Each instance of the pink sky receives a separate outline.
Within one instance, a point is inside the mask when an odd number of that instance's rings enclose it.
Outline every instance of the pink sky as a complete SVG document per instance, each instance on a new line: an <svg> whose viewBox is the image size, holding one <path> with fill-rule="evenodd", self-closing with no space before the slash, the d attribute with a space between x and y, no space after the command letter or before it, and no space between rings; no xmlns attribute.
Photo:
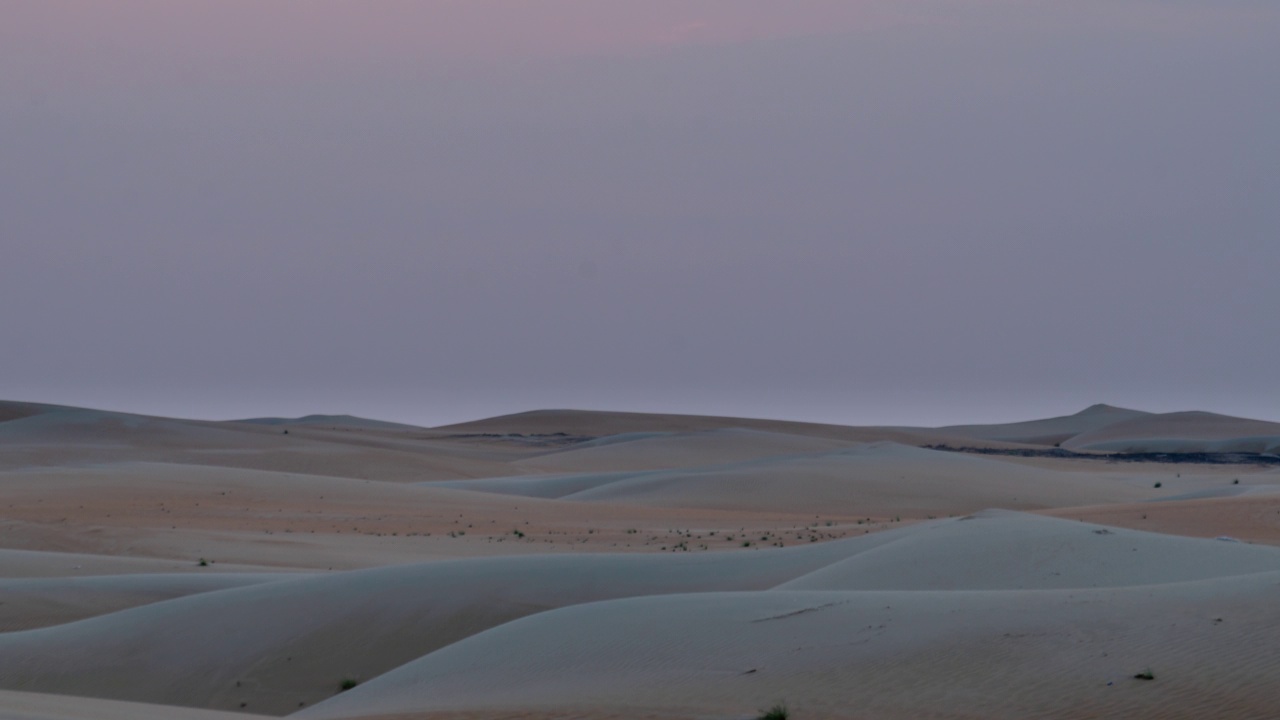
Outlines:
<svg viewBox="0 0 1280 720"><path fill-rule="evenodd" d="M7 6L0 30L0 58L28 92L56 91L69 87L127 88L196 80L236 84L286 82L344 67L437 69L460 62L473 69L565 57L628 54L694 44L714 44L843 32L902 19L903 12L887 3L838 0L645 0L638 2L615 0L381 0L376 2L219 0L124 0L108 3L73 0L44 0Z"/></svg>
<svg viewBox="0 0 1280 720"><path fill-rule="evenodd" d="M1277 139L1280 2L1259 0L0 0L0 309L0 397L209 417L347 412L430 424L537 407L605 407L907 424L1008 420L1073 411L1098 401L1161 410L1199 408L1272 418L1280 286L1267 274L1280 264Z"/></svg>
<svg viewBox="0 0 1280 720"><path fill-rule="evenodd" d="M192 52L226 54L272 48L283 54L304 57L383 54L416 56L491 57L592 54L691 42L722 42L845 31L879 21L887 16L882 3L841 0L651 0L630 3L607 0L464 0L349 2L326 0L263 3L256 0L224 0L174 3L169 0L130 0L108 3L44 0L7 9L4 40L41 45L49 41L121 48L133 42L184 48Z"/></svg>
<svg viewBox="0 0 1280 720"><path fill-rule="evenodd" d="M974 0L965 3L865 0L381 0L362 2L331 0L264 2L257 0L124 0L108 3L79 0L42 0L8 5L0 32L0 57L11 73L48 88L66 83L118 87L214 78L222 82L269 82L293 79L347 65L404 66L463 63L472 68L549 58L651 52L684 45L715 44L874 30L907 23L943 23L966 14L989 14L994 21L1031 27L1049 22L1060 29L1101 20L1118 29L1176 33L1223 21L1239 25L1239 15L1264 11L1249 3L1206 11L1203 7L1159 3L1137 0L1121 5L1084 1L1065 8L1031 0Z"/></svg>
<svg viewBox="0 0 1280 720"><path fill-rule="evenodd" d="M9 5L0 29L0 82L7 80L30 93L85 86L116 89L206 80L226 84L278 83L331 74L336 68L439 70L451 73L459 63L472 70L560 58L660 52L679 47L881 30L910 23L945 24L963 16L987 16L994 22L1040 32L1047 23L1061 31L1081 23L1100 24L1122 31L1190 33L1221 22L1247 27L1238 16L1266 11L1249 3L1205 11L1204 7L1137 0L1121 5L1084 0L1067 8L1033 0L973 0L969 2L862 0L407 0L261 2L257 0L124 0L108 3L79 0L42 0Z"/></svg>

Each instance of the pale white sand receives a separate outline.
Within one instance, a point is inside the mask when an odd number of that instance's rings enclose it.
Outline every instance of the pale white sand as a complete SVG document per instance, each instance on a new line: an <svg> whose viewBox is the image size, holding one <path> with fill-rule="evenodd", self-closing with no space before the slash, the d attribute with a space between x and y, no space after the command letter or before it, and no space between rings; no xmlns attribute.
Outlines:
<svg viewBox="0 0 1280 720"><path fill-rule="evenodd" d="M1082 590L933 592L768 591L639 598L580 605L515 621L431 654L298 715L302 718L338 718L439 709L542 708L551 716L583 706L646 708L744 714L784 699L797 717L1069 718L1073 717L1264 718L1280 704L1280 668L1273 651L1280 638L1280 613L1273 601L1280 588L1280 571L1178 584ZM1149 670L1156 680L1135 680L1132 675Z"/></svg>

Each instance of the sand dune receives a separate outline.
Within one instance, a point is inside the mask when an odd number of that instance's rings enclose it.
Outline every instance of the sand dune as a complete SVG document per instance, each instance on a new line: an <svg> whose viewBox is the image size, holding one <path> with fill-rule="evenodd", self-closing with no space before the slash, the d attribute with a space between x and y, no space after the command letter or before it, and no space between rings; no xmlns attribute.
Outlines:
<svg viewBox="0 0 1280 720"><path fill-rule="evenodd" d="M342 678L371 678L469 637L539 611L609 599L661 594L776 589L790 598L791 590L889 590L905 593L893 602L911 602L908 591L977 590L1145 585L1261 573L1280 574L1280 549L1105 529L1076 522L997 511L966 520L946 520L843 541L752 553L502 558L393 567L284 580L186 597L50 628L0 635L0 680L5 687L217 708L244 708L278 714L331 696ZM855 594L841 597L840 604L874 602ZM704 652L688 659L697 667L709 660ZM297 598L307 598L307 613L296 613ZM623 657L601 662L608 667L630 661ZM627 656L628 646L621 642L614 650Z"/></svg>
<svg viewBox="0 0 1280 720"><path fill-rule="evenodd" d="M425 429L412 425L371 419L345 414L332 415L320 414L314 414L295 418L273 417L264 417L225 421L231 424L248 424L291 427L308 426L315 426L348 429L409 430L415 431Z"/></svg>
<svg viewBox="0 0 1280 720"><path fill-rule="evenodd" d="M1121 422L1148 417L1151 413L1098 404L1072 415L1046 419L1002 424L950 426L936 429L943 433L969 438L1041 445L1057 445L1083 433L1096 432Z"/></svg>
<svg viewBox="0 0 1280 720"><path fill-rule="evenodd" d="M1009 424L952 426L935 429L939 433L978 440L1059 446L1070 450L1094 452L1182 453L1280 453L1280 423L1239 418L1198 411L1156 414L1104 405L1094 405L1074 415ZM931 430L923 428L906 428L915 433L927 434Z"/></svg>
<svg viewBox="0 0 1280 720"><path fill-rule="evenodd" d="M1270 717L1280 704L1280 629L1280 470L1255 464L1135 463L1060 456L1010 457L936 451L922 445L1079 448L1264 449L1279 425L1197 413L1157 415L1100 405L1066 417L989 427L866 428L704 416L542 411L429 430L336 415L234 422L180 420L28 403L0 404L0 716L45 720L98 717L231 718L230 711L323 718L751 717L762 707L786 700L796 717L903 718Z"/></svg>
<svg viewBox="0 0 1280 720"><path fill-rule="evenodd" d="M603 599L660 593L763 589L836 561L858 546L856 540L764 552L610 556L602 555L481 559L383 568L279 581L187 597L48 628L0 635L0 687L161 703L239 709L279 714L333 695L343 678L367 679L438 648L512 619L551 608ZM297 612L303 598L307 612Z"/></svg>
<svg viewBox="0 0 1280 720"><path fill-rule="evenodd" d="M1075 450L1088 450L1112 452L1235 452L1280 453L1280 423L1244 419L1204 412L1178 412L1134 418L1079 434L1063 443L1063 447Z"/></svg>
<svg viewBox="0 0 1280 720"><path fill-rule="evenodd" d="M517 620L438 651L297 715L301 718L345 718L420 711L537 708L553 713L596 707L744 715L783 699L799 717L1088 717L1261 718L1280 704L1280 667L1271 650L1280 635L1280 613L1269 600L1280 588L1280 573L1274 572L1186 583L1091 590L936 592L767 591L639 598L581 605ZM1148 670L1157 679L1143 682L1132 677Z"/></svg>
<svg viewBox="0 0 1280 720"><path fill-rule="evenodd" d="M779 589L808 590L972 590L1095 588L1170 583L1280 570L1280 548L1246 545L1141 532L1005 511L985 511L968 516L881 534L900 538L780 585Z"/></svg>
<svg viewBox="0 0 1280 720"><path fill-rule="evenodd" d="M766 509L796 513L833 512L849 515L885 516L965 513L989 507L1024 509L1141 499L1154 496L1153 491L1086 475L1031 468L991 458L943 452L883 442L818 454L773 457L733 464L652 472L627 472L500 478L444 483L450 487L581 502L630 503L669 507L698 507L757 511Z"/></svg>
<svg viewBox="0 0 1280 720"><path fill-rule="evenodd" d="M513 462L514 466L530 471L575 472L593 472L686 467L728 463L774 456L831 452L850 447L851 442L823 438L738 428L725 428L683 433L637 433L620 436L610 436L532 458Z"/></svg>
<svg viewBox="0 0 1280 720"><path fill-rule="evenodd" d="M451 481L434 481L425 484L434 487L441 487L478 492L547 499L565 498L576 493L600 487L631 478L650 477L659 474L649 470L633 470L614 472L591 472L538 475L523 475Z"/></svg>
<svg viewBox="0 0 1280 720"><path fill-rule="evenodd" d="M849 442L871 442L885 440L911 444L935 441L936 431L920 432L909 428L858 427L780 420L671 414L576 410L539 410L438 427L436 431L456 433L509 433L544 434L560 432L578 436L604 436L631 433L688 433L733 428L782 434L825 438Z"/></svg>
<svg viewBox="0 0 1280 720"><path fill-rule="evenodd" d="M176 420L123 413L51 406L38 413L0 422L0 469L90 463L142 461L231 467L336 476L407 481L483 476L509 473L503 462L444 452L439 443L406 441L402 433L396 434L397 447L377 447L372 433L328 432L323 426L308 434L283 434L281 429L262 425Z"/></svg>

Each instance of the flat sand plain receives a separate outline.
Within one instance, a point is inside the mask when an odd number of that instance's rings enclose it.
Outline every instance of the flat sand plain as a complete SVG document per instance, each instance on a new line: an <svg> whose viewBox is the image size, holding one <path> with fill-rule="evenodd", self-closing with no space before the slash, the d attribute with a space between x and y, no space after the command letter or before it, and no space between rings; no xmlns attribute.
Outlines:
<svg viewBox="0 0 1280 720"><path fill-rule="evenodd" d="M794 718L1280 718L1280 467L1265 456L1280 447L1280 424L1199 413L1155 414L1100 405L1066 417L1007 424L936 428L856 427L738 418L547 410L429 429L337 415L211 423L10 401L0 410L0 718L442 718L749 718L781 702ZM1116 462L1111 453L1263 453L1253 463ZM1002 451L992 454L938 450L937 446Z"/></svg>

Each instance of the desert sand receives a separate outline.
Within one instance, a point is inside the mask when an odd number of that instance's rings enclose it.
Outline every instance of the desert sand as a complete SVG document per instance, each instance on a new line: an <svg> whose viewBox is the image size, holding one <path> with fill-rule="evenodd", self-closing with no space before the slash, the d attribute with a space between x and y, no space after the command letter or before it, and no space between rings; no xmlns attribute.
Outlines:
<svg viewBox="0 0 1280 720"><path fill-rule="evenodd" d="M750 718L781 702L794 718L1275 718L1280 710L1280 424L1197 412L1158 414L1097 404L1075 415L1017 423L936 428L860 427L725 417L543 410L430 429L335 414L213 422L10 401L0 413L0 718L385 718Z"/></svg>

